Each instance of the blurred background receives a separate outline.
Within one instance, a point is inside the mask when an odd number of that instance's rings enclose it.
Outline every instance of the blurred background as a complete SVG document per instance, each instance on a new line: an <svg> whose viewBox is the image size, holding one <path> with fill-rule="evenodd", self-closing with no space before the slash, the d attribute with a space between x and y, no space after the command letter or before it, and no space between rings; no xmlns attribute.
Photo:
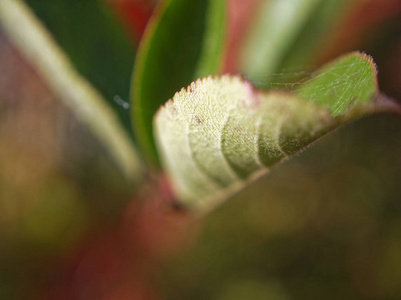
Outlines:
<svg viewBox="0 0 401 300"><path fill-rule="evenodd" d="M401 299L401 119L394 115L381 115L365 118L320 139L317 143L230 200L202 220L195 219L189 213L172 208L168 184L158 172L151 173L140 185L127 179L110 153L92 132L62 100L10 36L6 28L0 26L0 299L7 299L289 299ZM295 36L270 58L276 63L265 67L264 71L249 67L254 56L269 52L269 47L254 42L266 35L266 40L276 38L263 29L263 23L278 0L227 0L228 17L227 48L222 72L242 73L260 88L289 88L313 72L317 67L343 53L354 50L366 51L378 64L380 89L389 97L401 101L401 2L393 0L319 1L299 25ZM131 127L129 107L130 81L137 48L148 21L159 1L153 0L93 0L79 1L57 0L25 0L27 5L47 29L80 74L92 84L117 116L119 123L131 142L136 142ZM287 0L290 11L294 1Z"/></svg>

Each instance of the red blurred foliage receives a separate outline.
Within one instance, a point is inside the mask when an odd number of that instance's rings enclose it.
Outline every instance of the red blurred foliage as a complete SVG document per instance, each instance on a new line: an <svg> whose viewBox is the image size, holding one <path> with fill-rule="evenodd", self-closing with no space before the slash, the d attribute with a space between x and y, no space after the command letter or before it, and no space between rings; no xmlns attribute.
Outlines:
<svg viewBox="0 0 401 300"><path fill-rule="evenodd" d="M142 36L155 6L155 1L147 0L107 0L126 26L131 33L135 41L139 41Z"/></svg>
<svg viewBox="0 0 401 300"><path fill-rule="evenodd" d="M144 187L142 198L144 202L139 214L134 201L132 208L128 206L120 228L123 240L130 241L130 245L136 245L140 247L140 251L149 259L156 261L161 261L175 255L181 251L184 251L191 243L197 233L192 230L196 227L188 225L193 221L193 215L188 211L179 209L174 206L174 198L169 183L165 177L159 177L156 190L152 184L148 189Z"/></svg>
<svg viewBox="0 0 401 300"><path fill-rule="evenodd" d="M240 0L228 0L228 33L226 49L226 58L224 63L223 72L237 72L238 54L239 56L240 47L247 32L248 26L252 17L254 16L255 11L260 3L260 0L250 0L246 1Z"/></svg>

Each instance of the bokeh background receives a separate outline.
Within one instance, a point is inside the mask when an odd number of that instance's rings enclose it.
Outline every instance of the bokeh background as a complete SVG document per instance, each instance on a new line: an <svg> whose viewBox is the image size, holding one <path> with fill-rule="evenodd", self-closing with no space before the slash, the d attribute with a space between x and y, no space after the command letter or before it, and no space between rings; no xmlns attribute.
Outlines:
<svg viewBox="0 0 401 300"><path fill-rule="evenodd" d="M231 199L200 220L185 211L174 208L168 184L160 171L151 171L140 185L127 179L105 147L49 87L47 82L0 26L0 299L187 299L401 299L401 117L394 115L380 115L364 118L321 138L318 142ZM148 21L159 1L153 0L93 0L79 1L57 0L26 0L27 4L46 27L80 73L99 91L118 117L129 138L135 143L128 110L131 76L136 51ZM252 74L247 77L263 88L285 88L307 76L322 63L350 50L360 50L372 55L378 66L380 88L389 97L401 101L401 6L399 1L354 0L350 1L323 1L286 50L274 72ZM228 28L227 49L222 72L241 73L240 58L247 52L243 49L261 7L274 0L228 0Z"/></svg>

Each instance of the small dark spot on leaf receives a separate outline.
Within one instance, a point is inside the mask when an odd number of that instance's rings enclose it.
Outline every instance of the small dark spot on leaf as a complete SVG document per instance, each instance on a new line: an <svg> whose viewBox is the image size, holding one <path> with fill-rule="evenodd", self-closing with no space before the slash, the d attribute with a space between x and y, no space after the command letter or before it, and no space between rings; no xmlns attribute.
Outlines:
<svg viewBox="0 0 401 300"><path fill-rule="evenodd" d="M194 84L192 84L187 87L187 91L188 93L192 93L193 92L195 87Z"/></svg>
<svg viewBox="0 0 401 300"><path fill-rule="evenodd" d="M203 124L203 121L199 118L200 117L196 115L195 118L196 122L199 124Z"/></svg>

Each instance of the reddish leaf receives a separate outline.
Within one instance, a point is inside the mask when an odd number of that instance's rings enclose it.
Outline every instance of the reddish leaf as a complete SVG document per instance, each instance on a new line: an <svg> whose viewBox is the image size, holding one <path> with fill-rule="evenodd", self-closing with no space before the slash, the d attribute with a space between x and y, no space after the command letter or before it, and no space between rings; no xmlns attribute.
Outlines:
<svg viewBox="0 0 401 300"><path fill-rule="evenodd" d="M247 32L248 26L252 17L255 13L255 11L258 7L261 1L259 0L250 0L246 1L238 0L230 0L227 2L228 6L228 31L227 48L226 57L223 70L226 72L236 72L237 70L238 57L242 42Z"/></svg>
<svg viewBox="0 0 401 300"><path fill-rule="evenodd" d="M145 29L149 19L155 6L155 1L145 0L109 0L110 4L128 28L131 33L136 41L139 41Z"/></svg>

